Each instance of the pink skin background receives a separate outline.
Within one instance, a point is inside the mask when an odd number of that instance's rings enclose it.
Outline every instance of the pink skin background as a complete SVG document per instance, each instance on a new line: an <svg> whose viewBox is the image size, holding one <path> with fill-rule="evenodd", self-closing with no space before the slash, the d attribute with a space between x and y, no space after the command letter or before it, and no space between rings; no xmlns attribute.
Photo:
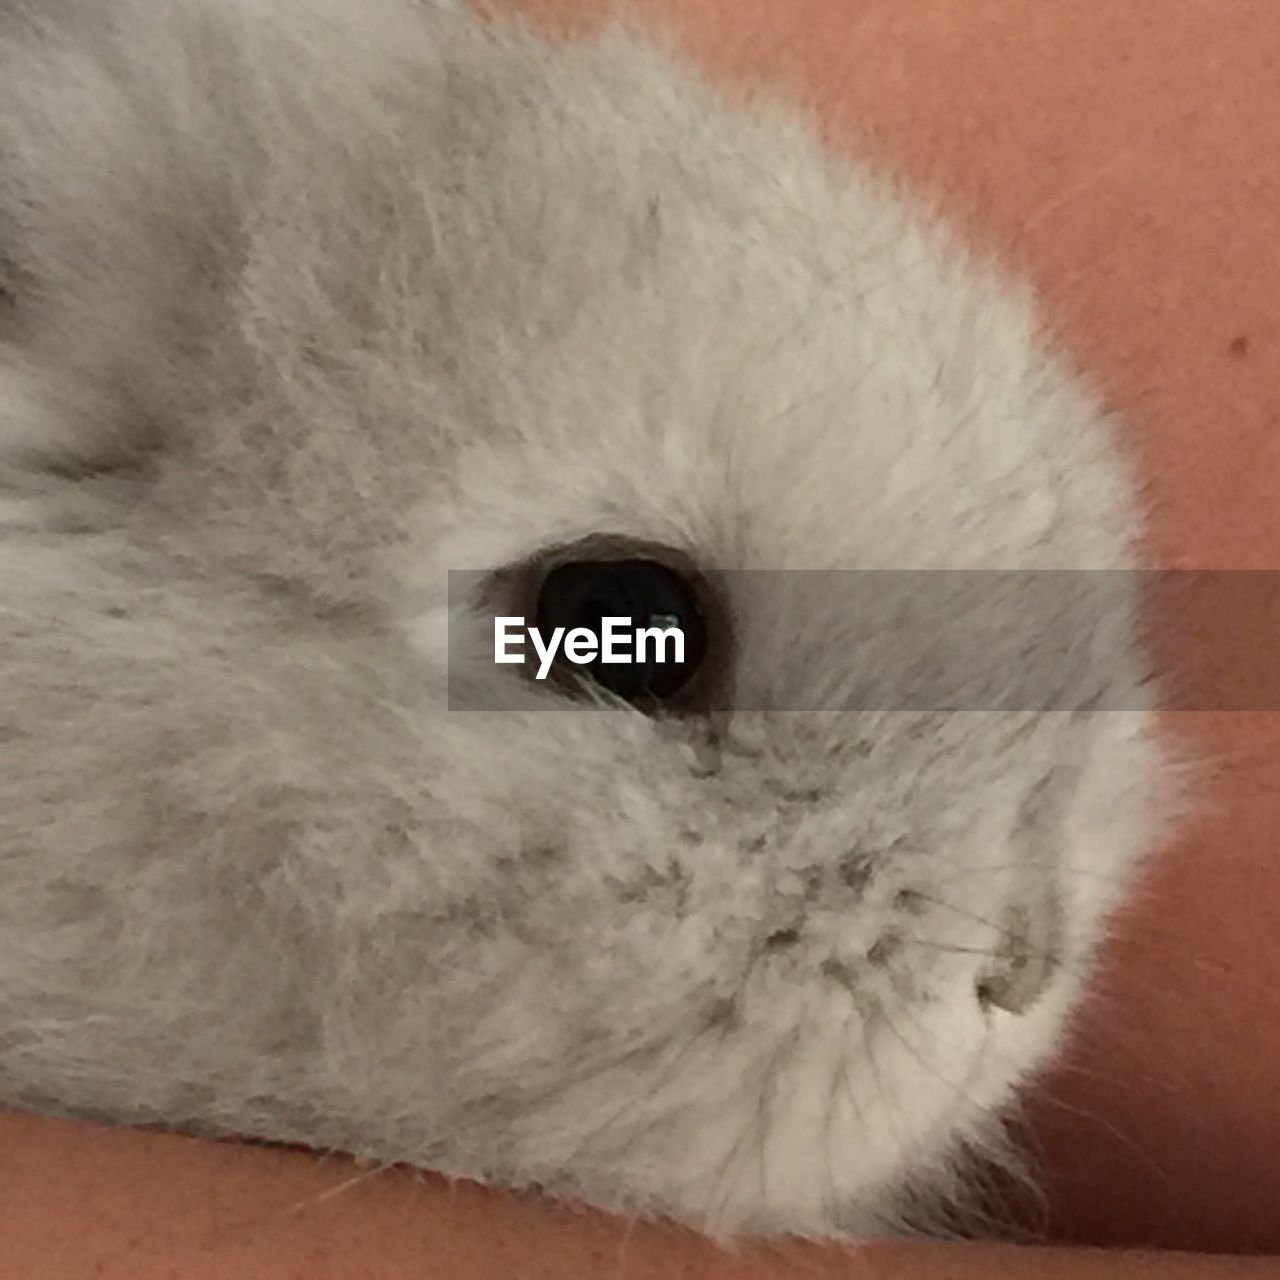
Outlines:
<svg viewBox="0 0 1280 1280"><path fill-rule="evenodd" d="M762 80L813 106L832 145L898 173L1039 286L1048 320L1067 349L1120 412L1146 484L1154 562L1166 568L1280 569L1280 4L1273 0L629 0L628 9L669 30L724 84ZM1167 727L1205 767L1200 809L1176 844L1161 855L1123 920L1064 1062L1041 1083L1030 1104L1030 1146L1043 1170L1046 1233L1064 1243L1280 1255L1280 712L1171 712ZM1147 1274L1144 1263L1071 1250L1028 1257L968 1248L874 1251L863 1259L807 1251L723 1261L683 1236L397 1173L372 1178L331 1159L0 1116L0 1277L153 1277L520 1276L1044 1275ZM1241 642L1224 620L1156 600L1150 627L1160 663L1178 687L1199 686L1232 655L1265 676L1280 656L1280 623ZM541 19L590 23L605 0L524 0ZM1195 1258L1161 1260L1161 1275L1256 1274ZM1255 1263L1257 1274L1280 1274L1280 1259Z"/></svg>

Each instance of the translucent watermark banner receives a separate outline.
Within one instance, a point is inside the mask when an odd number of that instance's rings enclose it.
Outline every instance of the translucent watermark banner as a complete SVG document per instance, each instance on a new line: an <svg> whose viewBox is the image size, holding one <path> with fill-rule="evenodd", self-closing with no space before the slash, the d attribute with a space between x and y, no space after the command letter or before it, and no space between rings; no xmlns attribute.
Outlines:
<svg viewBox="0 0 1280 1280"><path fill-rule="evenodd" d="M448 704L455 710L589 710L618 700L654 709L801 712L1091 711L1147 709L1154 699L1166 711L1280 711L1280 571L911 570L705 571L683 597L642 582L620 587L605 564L578 594L548 610L535 584L515 588L507 576L457 570L449 573Z"/></svg>

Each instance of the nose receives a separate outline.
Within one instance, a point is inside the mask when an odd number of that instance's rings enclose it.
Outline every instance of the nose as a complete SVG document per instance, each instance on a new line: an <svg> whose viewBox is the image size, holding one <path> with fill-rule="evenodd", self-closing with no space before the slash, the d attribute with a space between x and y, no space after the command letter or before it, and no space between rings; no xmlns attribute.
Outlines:
<svg viewBox="0 0 1280 1280"><path fill-rule="evenodd" d="M1058 966L1061 949L1061 905L1056 895L1049 891L1033 904L1013 912L991 966L976 980L975 989L980 1004L1017 1016L1025 1015L1039 1002L1051 984Z"/></svg>

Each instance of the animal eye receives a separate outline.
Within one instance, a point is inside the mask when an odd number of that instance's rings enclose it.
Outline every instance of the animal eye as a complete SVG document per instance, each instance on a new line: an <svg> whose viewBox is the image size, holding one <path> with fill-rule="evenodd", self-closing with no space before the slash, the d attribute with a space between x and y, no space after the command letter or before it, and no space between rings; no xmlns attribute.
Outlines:
<svg viewBox="0 0 1280 1280"><path fill-rule="evenodd" d="M556 658L557 676L584 678L617 697L638 705L667 703L689 689L708 657L709 628L703 587L696 573L639 553L628 558L574 558L555 562L542 572L536 591L535 623L544 637L563 627L566 635L578 628L593 634L599 644L594 659L576 664L562 646ZM607 633L605 619L626 619L625 626L614 622Z"/></svg>

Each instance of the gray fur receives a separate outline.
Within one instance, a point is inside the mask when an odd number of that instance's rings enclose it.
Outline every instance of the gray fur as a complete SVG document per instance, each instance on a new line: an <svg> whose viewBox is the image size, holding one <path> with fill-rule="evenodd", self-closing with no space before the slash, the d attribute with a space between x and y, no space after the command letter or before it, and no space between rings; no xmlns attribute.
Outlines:
<svg viewBox="0 0 1280 1280"><path fill-rule="evenodd" d="M736 600L743 710L685 721L582 708L485 664L480 622L455 613L454 673L502 692L510 711L450 712L445 699L448 569L490 570L593 531L663 541L718 569L1132 568L1139 524L1127 468L1092 395L1041 346L1026 297L877 180L825 154L805 122L768 103L728 107L675 59L618 26L567 48L449 6L384 0L109 0L6 26L0 57L0 1101L62 1113L308 1143L677 1218L710 1231L870 1232L913 1220L923 1197L949 1191L957 1153L988 1142L1013 1090L1057 1045L1109 912L1162 828L1162 759L1130 613L1106 637L1107 713L844 711L857 667L839 597L781 618L748 596Z"/></svg>

